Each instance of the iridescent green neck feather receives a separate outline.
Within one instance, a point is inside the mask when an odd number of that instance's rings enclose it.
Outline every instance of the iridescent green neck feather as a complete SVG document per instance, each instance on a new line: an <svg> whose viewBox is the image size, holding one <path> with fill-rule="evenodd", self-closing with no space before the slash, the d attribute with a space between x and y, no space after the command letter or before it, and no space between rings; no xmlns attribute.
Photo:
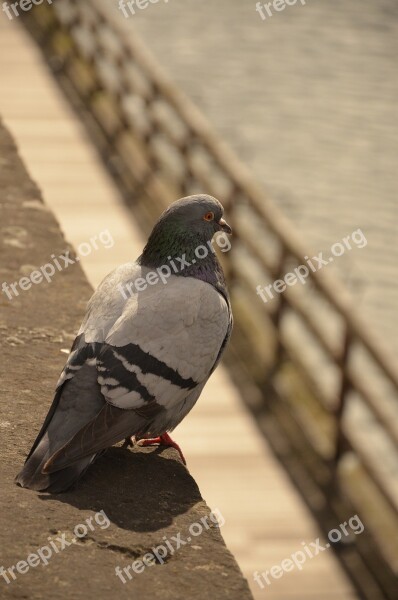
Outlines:
<svg viewBox="0 0 398 600"><path fill-rule="evenodd" d="M142 253L137 262L141 265L155 270L164 265L170 267L172 274L177 276L192 277L205 281L217 288L225 289L225 280L222 268L213 249L210 244L210 240L200 232L188 229L183 223L160 221L154 228ZM184 259L185 263L180 260Z"/></svg>

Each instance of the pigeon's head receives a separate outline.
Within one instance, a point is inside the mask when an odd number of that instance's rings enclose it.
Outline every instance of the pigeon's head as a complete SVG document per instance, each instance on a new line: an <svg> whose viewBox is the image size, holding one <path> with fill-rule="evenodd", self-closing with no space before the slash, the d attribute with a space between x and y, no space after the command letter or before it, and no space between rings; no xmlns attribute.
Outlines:
<svg viewBox="0 0 398 600"><path fill-rule="evenodd" d="M168 209L164 212L159 221L159 226L169 229L184 232L189 236L193 233L203 240L211 240L213 236L216 232L221 231L231 234L232 229L223 218L223 208L220 202L216 198L203 194L186 197L176 201L170 205Z"/></svg>
<svg viewBox="0 0 398 600"><path fill-rule="evenodd" d="M195 249L200 245L204 245L213 239L214 234L220 231L231 234L232 230L223 218L223 208L220 202L213 197L203 194L183 198L171 204L161 216L154 227L141 256L137 261L142 265L154 267L164 264L172 257L181 256L193 257Z"/></svg>

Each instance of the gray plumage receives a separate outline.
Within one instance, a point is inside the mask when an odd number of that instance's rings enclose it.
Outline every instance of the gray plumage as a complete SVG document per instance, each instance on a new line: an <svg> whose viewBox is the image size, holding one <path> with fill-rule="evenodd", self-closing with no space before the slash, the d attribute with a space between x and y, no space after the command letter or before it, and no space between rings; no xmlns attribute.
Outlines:
<svg viewBox="0 0 398 600"><path fill-rule="evenodd" d="M198 195L182 199L172 204L156 224L142 254L137 261L122 265L105 278L90 300L86 315L58 383L53 403L40 432L16 481L24 487L42 491L60 492L71 486L103 450L130 436L158 436L175 428L193 407L210 375L218 364L232 329L232 314L222 269L209 243L217 230L232 231L222 218L223 210L221 204L210 196ZM168 265L171 272L166 284L152 274L164 265ZM200 260L195 253L197 246L208 247L208 255ZM181 257L185 260L183 269L175 271ZM143 279L150 282L143 290Z"/></svg>

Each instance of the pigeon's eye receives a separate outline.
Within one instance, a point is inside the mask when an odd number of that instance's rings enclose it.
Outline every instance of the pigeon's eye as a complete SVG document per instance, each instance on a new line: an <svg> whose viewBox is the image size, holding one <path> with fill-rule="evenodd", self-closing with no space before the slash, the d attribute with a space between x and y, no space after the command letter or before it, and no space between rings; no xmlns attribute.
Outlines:
<svg viewBox="0 0 398 600"><path fill-rule="evenodd" d="M211 212L207 212L204 216L204 220L209 221L215 220L214 219L214 213L210 211Z"/></svg>

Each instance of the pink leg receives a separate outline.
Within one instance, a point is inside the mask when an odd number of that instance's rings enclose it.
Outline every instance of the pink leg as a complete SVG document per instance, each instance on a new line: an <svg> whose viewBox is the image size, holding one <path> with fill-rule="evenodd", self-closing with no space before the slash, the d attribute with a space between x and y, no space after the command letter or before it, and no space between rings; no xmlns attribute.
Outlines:
<svg viewBox="0 0 398 600"><path fill-rule="evenodd" d="M186 465L186 461L181 449L177 443L172 440L172 438L167 434L169 433L165 433L160 436L155 438L143 438L138 441L137 444L144 447L158 444L161 445L175 448L178 452L181 458L184 465Z"/></svg>

